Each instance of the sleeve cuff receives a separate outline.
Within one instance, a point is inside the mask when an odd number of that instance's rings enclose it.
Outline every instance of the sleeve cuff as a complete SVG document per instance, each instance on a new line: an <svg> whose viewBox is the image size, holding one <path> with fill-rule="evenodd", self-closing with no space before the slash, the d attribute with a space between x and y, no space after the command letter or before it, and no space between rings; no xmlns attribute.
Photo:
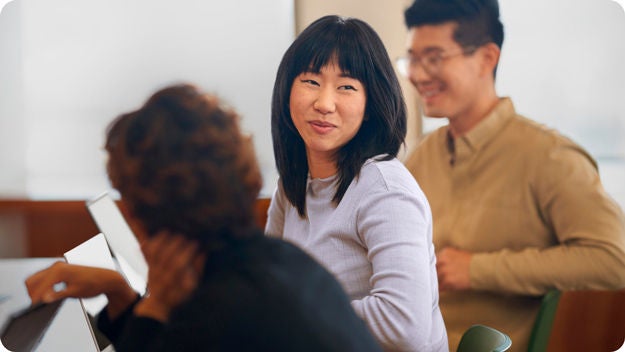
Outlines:
<svg viewBox="0 0 625 352"><path fill-rule="evenodd" d="M123 312L121 313L119 317L114 320L111 320L107 312L107 306L98 314L97 319L97 327L109 340L115 344L119 339L121 335L128 320L131 318L134 308L139 301L141 296L137 294L135 301Z"/></svg>

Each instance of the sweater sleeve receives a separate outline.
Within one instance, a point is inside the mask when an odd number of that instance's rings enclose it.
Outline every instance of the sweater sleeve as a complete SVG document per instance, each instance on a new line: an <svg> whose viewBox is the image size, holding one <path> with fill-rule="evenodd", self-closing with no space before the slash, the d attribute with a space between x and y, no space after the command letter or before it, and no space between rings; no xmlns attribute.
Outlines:
<svg viewBox="0 0 625 352"><path fill-rule="evenodd" d="M357 222L359 236L368 249L368 259L372 266L373 275L370 280L370 294L361 299L352 301L352 305L359 316L363 318L371 331L386 350L429 350L428 341L432 328L432 316L433 288L432 272L434 264L430 251L434 251L431 242L431 214L424 195L420 197L413 192L402 190L387 190L383 192L368 193L359 205Z"/></svg>
<svg viewBox="0 0 625 352"><path fill-rule="evenodd" d="M125 311L120 314L120 316L113 320L109 318L107 311L107 306L98 314L97 318L97 327L113 344L120 339L119 338L122 333L127 322L132 316L133 309L139 301L141 297L138 293L135 300Z"/></svg>
<svg viewBox="0 0 625 352"><path fill-rule="evenodd" d="M533 182L537 210L545 223L552 228L558 244L545 248L529 248L519 251L506 249L490 253L478 253L473 256L470 269L472 288L477 289L536 295L544 294L551 289L567 290L584 289L615 289L625 287L625 223L622 211L603 189L594 161L579 147L568 145L561 145L552 150L536 169Z"/></svg>
<svg viewBox="0 0 625 352"><path fill-rule="evenodd" d="M143 317L139 317L132 315L129 319L119 339L114 345L116 352L152 351L156 351L161 350L160 336L161 338L164 325L160 322L151 318Z"/></svg>

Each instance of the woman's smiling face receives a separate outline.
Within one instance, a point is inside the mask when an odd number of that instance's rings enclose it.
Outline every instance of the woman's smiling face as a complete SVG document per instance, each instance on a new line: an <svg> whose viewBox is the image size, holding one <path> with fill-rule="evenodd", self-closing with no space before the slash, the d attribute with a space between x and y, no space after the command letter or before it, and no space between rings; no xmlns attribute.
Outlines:
<svg viewBox="0 0 625 352"><path fill-rule="evenodd" d="M320 68L320 73L308 72L303 72L296 77L291 87L290 100L290 114L294 124L305 144L309 162L320 160L332 160L339 149L350 141L357 133L363 121L366 107L366 93L364 85L357 79L351 77L340 69L337 63L331 62Z"/></svg>

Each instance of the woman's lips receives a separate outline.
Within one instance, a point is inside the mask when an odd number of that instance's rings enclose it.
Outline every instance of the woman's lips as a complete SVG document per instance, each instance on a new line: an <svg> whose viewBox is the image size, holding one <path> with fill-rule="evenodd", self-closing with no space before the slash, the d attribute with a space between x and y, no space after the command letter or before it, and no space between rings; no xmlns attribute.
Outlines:
<svg viewBox="0 0 625 352"><path fill-rule="evenodd" d="M310 121L309 123L311 127L316 133L321 134L326 134L333 130L336 126L330 123L322 121Z"/></svg>

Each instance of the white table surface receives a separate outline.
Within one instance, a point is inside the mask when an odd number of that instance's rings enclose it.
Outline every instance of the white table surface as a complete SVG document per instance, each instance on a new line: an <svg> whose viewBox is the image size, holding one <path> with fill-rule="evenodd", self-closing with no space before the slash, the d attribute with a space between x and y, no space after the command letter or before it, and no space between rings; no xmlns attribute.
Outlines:
<svg viewBox="0 0 625 352"><path fill-rule="evenodd" d="M79 301L75 299L67 299L59 310L35 351L44 352L66 351L71 352L99 351L93 340L89 326ZM10 315L16 311L28 306L30 302L24 282L25 278L39 270L43 269L61 258L25 258L23 259L0 259L0 296L9 295L7 299L0 301L0 326L4 325ZM6 349L0 345L0 351L6 351Z"/></svg>

